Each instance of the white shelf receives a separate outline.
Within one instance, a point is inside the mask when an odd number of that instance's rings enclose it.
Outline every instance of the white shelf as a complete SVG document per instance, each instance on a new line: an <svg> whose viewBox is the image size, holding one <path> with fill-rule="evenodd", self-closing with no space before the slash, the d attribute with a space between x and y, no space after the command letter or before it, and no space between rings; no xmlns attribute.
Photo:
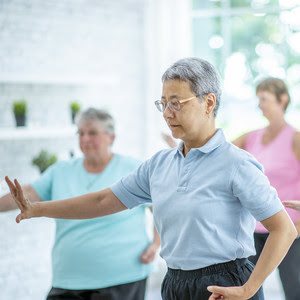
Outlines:
<svg viewBox="0 0 300 300"><path fill-rule="evenodd" d="M26 127L4 128L0 128L0 141L9 140L25 140L54 138L75 137L76 132L78 127L74 126L67 126L65 127L55 127L57 128L49 127Z"/></svg>
<svg viewBox="0 0 300 300"><path fill-rule="evenodd" d="M0 84L19 84L54 85L95 85L99 86L99 84L111 85L115 85L119 84L121 80L120 76L110 76L108 75L95 77L87 76L89 75L78 77L70 77L70 75L62 76L56 76L48 77L44 75L34 76L13 76L10 74L0 74Z"/></svg>

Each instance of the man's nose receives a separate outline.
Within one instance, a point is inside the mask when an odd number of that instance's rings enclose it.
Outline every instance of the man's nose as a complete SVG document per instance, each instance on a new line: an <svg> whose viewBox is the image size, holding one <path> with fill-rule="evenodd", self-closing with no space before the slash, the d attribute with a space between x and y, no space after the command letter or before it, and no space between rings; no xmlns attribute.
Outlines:
<svg viewBox="0 0 300 300"><path fill-rule="evenodd" d="M163 114L164 118L172 117L174 116L174 112L170 109L169 105L166 105L166 108L164 109Z"/></svg>

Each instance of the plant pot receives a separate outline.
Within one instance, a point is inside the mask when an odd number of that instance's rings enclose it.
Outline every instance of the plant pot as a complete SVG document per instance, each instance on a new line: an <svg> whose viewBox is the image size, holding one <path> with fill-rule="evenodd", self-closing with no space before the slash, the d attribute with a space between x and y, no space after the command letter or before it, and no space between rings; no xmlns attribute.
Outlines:
<svg viewBox="0 0 300 300"><path fill-rule="evenodd" d="M16 124L17 127L24 126L25 126L26 120L26 116L15 116Z"/></svg>
<svg viewBox="0 0 300 300"><path fill-rule="evenodd" d="M77 113L78 112L71 111L72 119L72 124L75 124L75 120Z"/></svg>

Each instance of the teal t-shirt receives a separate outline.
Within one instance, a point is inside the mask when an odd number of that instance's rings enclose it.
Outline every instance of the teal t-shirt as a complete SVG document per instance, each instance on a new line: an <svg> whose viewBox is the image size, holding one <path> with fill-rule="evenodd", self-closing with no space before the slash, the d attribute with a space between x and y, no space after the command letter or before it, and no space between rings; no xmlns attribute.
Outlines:
<svg viewBox="0 0 300 300"><path fill-rule="evenodd" d="M132 210L127 210L113 215L87 220L68 220L56 219L56 232L55 241L52 252L53 287L77 290L82 289L97 289L137 281L146 278L152 269L152 264L148 265L140 263L140 255L146 248L150 242L146 232L145 215L145 205ZM99 174L93 174L87 173L83 166L83 159L79 158L60 162L48 168L42 176L31 185L44 201L68 198L103 189L108 187L138 167L140 162L129 157L115 154L105 170Z"/></svg>

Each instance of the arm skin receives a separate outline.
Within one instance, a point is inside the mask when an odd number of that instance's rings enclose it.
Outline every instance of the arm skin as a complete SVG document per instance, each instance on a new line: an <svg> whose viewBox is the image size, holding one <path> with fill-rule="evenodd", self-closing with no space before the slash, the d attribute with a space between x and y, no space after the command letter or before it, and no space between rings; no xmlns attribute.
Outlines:
<svg viewBox="0 0 300 300"><path fill-rule="evenodd" d="M232 144L233 144L238 147L242 149L245 149L245 147L248 136L249 133L247 133L243 135L232 141L231 140Z"/></svg>
<svg viewBox="0 0 300 300"><path fill-rule="evenodd" d="M17 205L21 211L19 215L15 218L18 224L21 220L37 217L45 217L63 219L86 219L99 217L116 213L128 209L113 193L109 188L96 192L87 194L80 196L58 201L36 202L32 202L27 198L25 197L21 186L15 178L14 183L6 176L5 179L10 189L11 194Z"/></svg>
<svg viewBox="0 0 300 300"><path fill-rule="evenodd" d="M69 219L81 219L98 217L118 212L126 209L126 207L112 192L109 188L101 191L63 200L57 201L31 203L23 194L22 188L16 179L13 184L7 176L6 181L9 186L12 195L21 211L16 219L17 223L24 219L43 216L47 217ZM236 300L249 299L255 294L269 274L276 268L286 254L290 246L297 235L296 229L285 211L281 211L269 218L261 222L267 228L270 233L256 266L247 282L242 287L221 287L211 286L207 288L212 294L208 300L220 299L229 300Z"/></svg>
<svg viewBox="0 0 300 300"><path fill-rule="evenodd" d="M10 193L0 197L0 212L3 212L11 210L17 209L18 207L11 194ZM26 185L22 187L23 191L26 196L27 197L31 199L31 202L38 202L42 201L42 200L35 190L31 185Z"/></svg>
<svg viewBox="0 0 300 300"><path fill-rule="evenodd" d="M298 200L289 200L287 201L283 201L283 204L285 207L294 209L298 211L300 211L300 201Z"/></svg>
<svg viewBox="0 0 300 300"><path fill-rule="evenodd" d="M281 262L297 235L297 232L294 226L285 210L281 210L281 211L267 219L260 221L270 233L262 252L252 273L247 282L243 286L237 287L222 287L212 286L207 288L212 294L208 300L217 300L221 299L226 300L245 300L250 298L256 293L267 277L279 264Z"/></svg>
<svg viewBox="0 0 300 300"><path fill-rule="evenodd" d="M7 176L5 179L10 189L11 193L3 197L3 208L10 209L20 208L21 212L16 219L17 224L24 219L44 216L45 217L67 219L86 219L104 216L122 211L128 208L113 194L113 193L109 188L93 193L86 194L81 196L58 201L38 202L42 200L31 186L21 187L16 178L13 184ZM150 263L154 260L156 252L160 245L160 238L158 233L154 226L154 237L153 241L141 255L141 261L146 264ZM30 202L29 199L23 195L25 194L30 197Z"/></svg>
<svg viewBox="0 0 300 300"><path fill-rule="evenodd" d="M300 132L296 132L293 139L293 150L294 154L299 161L300 159Z"/></svg>

